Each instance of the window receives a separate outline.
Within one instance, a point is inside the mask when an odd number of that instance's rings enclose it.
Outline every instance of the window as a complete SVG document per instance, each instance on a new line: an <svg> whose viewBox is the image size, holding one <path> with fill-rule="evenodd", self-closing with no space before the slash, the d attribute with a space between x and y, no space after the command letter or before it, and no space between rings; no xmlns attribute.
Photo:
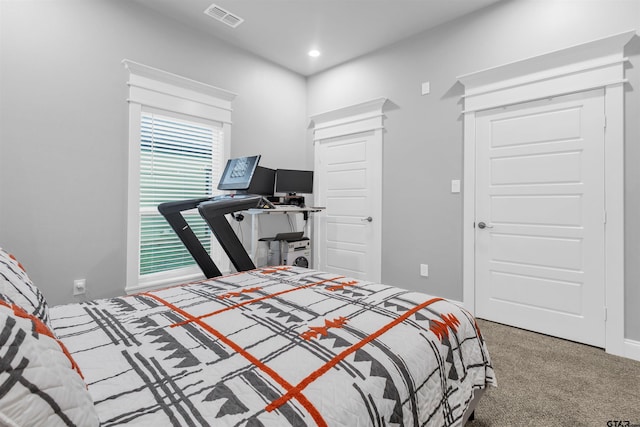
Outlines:
<svg viewBox="0 0 640 427"><path fill-rule="evenodd" d="M158 203L202 197L213 194L221 173L223 133L221 127L213 123L202 124L150 113L143 112L141 119L140 156L140 276L144 276L194 266L195 262L175 233L157 209ZM212 251L211 233L207 225L197 212L185 214L186 220L207 251L214 256L218 254L217 245L213 246L215 255Z"/></svg>
<svg viewBox="0 0 640 427"><path fill-rule="evenodd" d="M156 207L162 202L204 197L216 194L216 187L229 151L231 101L236 95L220 89L130 61L125 59L124 63L129 71L129 155L127 253L127 292L137 292L141 290L205 277L193 259ZM222 272L228 268L228 262L199 213L195 210L182 214Z"/></svg>

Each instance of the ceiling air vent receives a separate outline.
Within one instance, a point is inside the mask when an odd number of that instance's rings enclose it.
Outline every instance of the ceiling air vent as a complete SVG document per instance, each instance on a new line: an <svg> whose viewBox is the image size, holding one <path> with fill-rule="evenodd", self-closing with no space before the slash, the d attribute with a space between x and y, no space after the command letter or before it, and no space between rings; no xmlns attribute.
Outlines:
<svg viewBox="0 0 640 427"><path fill-rule="evenodd" d="M235 28L245 20L215 4L211 4L204 12L205 14L219 21L220 21L233 28Z"/></svg>

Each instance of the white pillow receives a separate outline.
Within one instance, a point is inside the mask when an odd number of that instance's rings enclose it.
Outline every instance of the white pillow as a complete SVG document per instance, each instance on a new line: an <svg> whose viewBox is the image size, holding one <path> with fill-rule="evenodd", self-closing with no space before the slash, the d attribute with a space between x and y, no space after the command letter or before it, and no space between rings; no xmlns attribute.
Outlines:
<svg viewBox="0 0 640 427"><path fill-rule="evenodd" d="M16 259L13 255L0 248L0 297L7 301L18 305L30 314L34 315L42 321L51 329L48 307L47 303L43 295L40 291L32 282L29 278L24 268Z"/></svg>
<svg viewBox="0 0 640 427"><path fill-rule="evenodd" d="M42 321L17 306L0 301L0 380L0 425L16 426L47 427L70 425L93 427L99 425L98 417L91 397L75 363L62 343L55 339L53 334Z"/></svg>

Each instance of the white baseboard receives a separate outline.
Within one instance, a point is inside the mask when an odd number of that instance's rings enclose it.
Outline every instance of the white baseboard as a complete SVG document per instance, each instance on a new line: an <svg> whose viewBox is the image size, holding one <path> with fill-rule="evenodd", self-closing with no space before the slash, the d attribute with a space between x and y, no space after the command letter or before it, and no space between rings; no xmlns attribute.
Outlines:
<svg viewBox="0 0 640 427"><path fill-rule="evenodd" d="M640 362L640 341L637 341L629 339L624 339L624 354L623 356Z"/></svg>

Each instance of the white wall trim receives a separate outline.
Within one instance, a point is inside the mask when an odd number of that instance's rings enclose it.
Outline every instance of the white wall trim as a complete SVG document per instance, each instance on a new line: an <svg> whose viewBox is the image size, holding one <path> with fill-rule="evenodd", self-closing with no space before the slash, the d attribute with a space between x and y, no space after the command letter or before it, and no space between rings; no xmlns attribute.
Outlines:
<svg viewBox="0 0 640 427"><path fill-rule="evenodd" d="M169 85L168 92L175 90L171 87L177 87L188 90L196 98L207 96L213 99L217 99L229 102L233 101L237 95L233 92L194 80L172 73L142 64L126 59L121 62L129 70L131 74L136 76L148 79L140 81L154 87L158 87L158 85Z"/></svg>
<svg viewBox="0 0 640 427"><path fill-rule="evenodd" d="M236 94L216 87L125 59L121 62L130 73L128 82L129 90L129 130L128 134L129 148L128 158L127 235L126 280L125 291L129 293L178 283L204 277L197 268L176 272L160 273L143 278L139 274L140 217L139 210L140 179L139 174L140 155L139 151L140 135L140 118L143 111L157 109L220 124L224 137L222 152L223 158L227 159L230 151L232 102L235 98ZM225 259L219 266L224 271L229 260Z"/></svg>
<svg viewBox="0 0 640 427"><path fill-rule="evenodd" d="M126 59L121 62L130 73L128 82L129 90L128 102L141 104L150 107L174 111L181 111L185 114L225 123L231 123L231 103L237 95L228 91L165 71L144 65Z"/></svg>
<svg viewBox="0 0 640 427"><path fill-rule="evenodd" d="M623 55L624 47L636 33L629 31L615 35L493 68L459 76L459 81L465 86L464 103L464 146L463 243L463 301L466 308L475 314L475 232L473 226L475 219L475 175L476 141L475 137L476 113L483 110L598 88L605 88L605 106L607 121L605 136L605 207L607 214L605 233L605 296L607 311L605 350L609 353L627 357L635 353L634 343L624 338L624 92L624 66L627 60Z"/></svg>
<svg viewBox="0 0 640 427"><path fill-rule="evenodd" d="M561 76L588 71L609 66L624 60L620 46L624 46L635 34L635 30L630 30L607 37L591 41L502 65L462 75L457 78L465 85L465 98L467 97L531 82L539 82L549 78L554 79Z"/></svg>
<svg viewBox="0 0 640 427"><path fill-rule="evenodd" d="M377 98L372 100L326 112L317 114L311 116L312 125L314 130L313 140L315 141L373 130L383 129L383 108L386 98Z"/></svg>
<svg viewBox="0 0 640 427"><path fill-rule="evenodd" d="M464 99L466 112L479 111L506 105L579 92L625 82L624 75L624 66L628 59L624 57L622 47L635 35L635 31L630 31L604 38L493 68L460 76L457 78L465 87Z"/></svg>
<svg viewBox="0 0 640 427"><path fill-rule="evenodd" d="M624 339L624 350L622 356L639 361L640 361L640 341L637 341L629 339Z"/></svg>
<svg viewBox="0 0 640 427"><path fill-rule="evenodd" d="M128 286L125 290L128 295L164 288L174 285L184 284L199 281L205 280L207 279L197 266L195 268L185 269L185 272L178 275L174 275L169 277L157 278L155 280L147 281L142 281L133 286Z"/></svg>
<svg viewBox="0 0 640 427"><path fill-rule="evenodd" d="M379 175L370 177L370 185L380 190L380 194L371 208L371 216L377 219L371 225L375 230L375 235L380 237L374 246L368 249L372 252L372 258L380 261L373 266L372 277L367 279L376 282L381 280L382 270L381 266L382 260L382 198L383 142L384 120L383 109L387 99L382 97L311 116L311 125L314 129L313 140L315 146L314 167L317 172L321 167L318 153L319 145L323 142L334 138L368 132L372 133L371 143L373 148L371 158L373 168L380 171ZM319 255L320 251L318 239L313 239L313 265L320 265ZM314 236L321 236L320 227L323 222L318 219L314 220ZM319 195L321 191L316 180L314 184L314 194ZM326 215L325 211L318 215Z"/></svg>

